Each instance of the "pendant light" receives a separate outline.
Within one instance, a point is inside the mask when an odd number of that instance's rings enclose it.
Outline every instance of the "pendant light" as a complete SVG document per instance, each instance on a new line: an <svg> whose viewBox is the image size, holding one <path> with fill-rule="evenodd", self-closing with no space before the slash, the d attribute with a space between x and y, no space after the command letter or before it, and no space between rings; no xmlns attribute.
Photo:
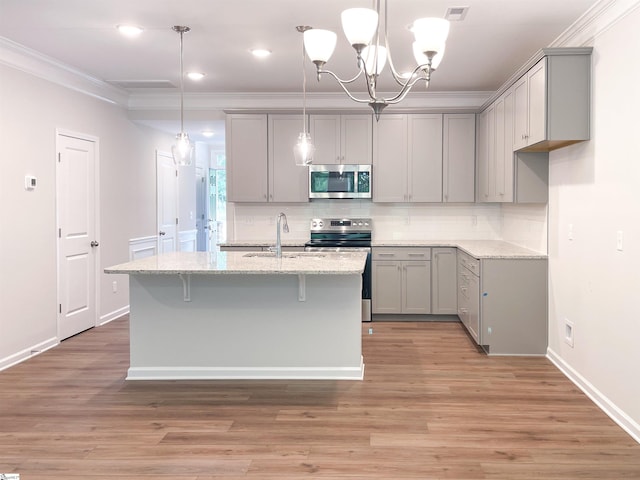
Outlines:
<svg viewBox="0 0 640 480"><path fill-rule="evenodd" d="M181 121L180 132L176 136L176 142L172 147L172 152L174 163L178 166L189 166L192 162L193 144L190 142L188 134L184 132L184 87L183 83L184 79L183 62L183 34L190 31L190 27L184 26L175 26L171 28L180 35L180 123Z"/></svg>
<svg viewBox="0 0 640 480"><path fill-rule="evenodd" d="M305 53L304 43L303 41L302 50L302 62L303 84L303 112L302 116L303 122L303 130L299 133L297 142L293 148L295 161L296 165L301 166L306 166L312 163L315 151L315 147L311 141L310 133L307 132L306 105L306 75L304 67ZM297 26L296 30L301 33L311 29L309 26Z"/></svg>

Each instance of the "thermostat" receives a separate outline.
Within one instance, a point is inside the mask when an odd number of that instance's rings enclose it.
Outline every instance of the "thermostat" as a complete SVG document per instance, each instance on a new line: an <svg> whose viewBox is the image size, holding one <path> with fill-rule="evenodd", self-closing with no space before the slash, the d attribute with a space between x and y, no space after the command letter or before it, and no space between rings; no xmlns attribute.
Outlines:
<svg viewBox="0 0 640 480"><path fill-rule="evenodd" d="M25 190L33 190L36 188L37 184L37 179L35 176L27 175L25 177Z"/></svg>

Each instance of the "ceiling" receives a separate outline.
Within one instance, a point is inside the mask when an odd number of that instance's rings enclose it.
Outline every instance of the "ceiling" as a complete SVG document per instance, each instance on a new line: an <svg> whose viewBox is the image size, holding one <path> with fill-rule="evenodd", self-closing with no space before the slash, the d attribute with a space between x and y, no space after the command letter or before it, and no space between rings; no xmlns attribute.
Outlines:
<svg viewBox="0 0 640 480"><path fill-rule="evenodd" d="M303 25L334 30L338 35L337 51L326 66L343 77L351 77L355 71L355 55L342 33L340 22L341 10L351 7L372 7L370 0L29 0L0 0L0 35L78 69L92 76L121 86L127 81L131 93L142 91L137 87L160 81L163 86L154 91L175 93L179 80L179 35L170 29L174 25L188 25L192 30L184 35L184 70L206 73L200 82L185 80L185 93L195 93L300 92L302 87L302 39L295 26ZM412 68L411 33L407 28L414 19L427 16L443 17L449 7L469 7L464 21L452 22L444 58L432 80L430 91L494 91L503 83L539 49L547 46L594 4L593 0L388 0L389 39L395 67L401 71ZM337 92L340 88L329 77L316 82L313 63L306 61L307 92ZM119 24L135 24L144 28L144 33L133 39L124 37L114 28ZM271 49L272 55L262 60L250 55L250 48ZM380 79L381 91L392 91L396 88L390 79Z"/></svg>

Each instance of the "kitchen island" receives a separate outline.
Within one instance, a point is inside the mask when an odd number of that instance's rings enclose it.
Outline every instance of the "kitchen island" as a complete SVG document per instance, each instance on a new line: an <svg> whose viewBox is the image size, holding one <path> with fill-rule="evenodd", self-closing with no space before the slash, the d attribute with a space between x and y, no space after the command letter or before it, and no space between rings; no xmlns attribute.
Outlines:
<svg viewBox="0 0 640 480"><path fill-rule="evenodd" d="M144 258L105 269L105 273L130 275L130 363L127 380L178 379L343 379L362 380L364 372L361 345L361 292L366 253L316 253L306 252L284 253L281 258L266 252L179 252Z"/></svg>

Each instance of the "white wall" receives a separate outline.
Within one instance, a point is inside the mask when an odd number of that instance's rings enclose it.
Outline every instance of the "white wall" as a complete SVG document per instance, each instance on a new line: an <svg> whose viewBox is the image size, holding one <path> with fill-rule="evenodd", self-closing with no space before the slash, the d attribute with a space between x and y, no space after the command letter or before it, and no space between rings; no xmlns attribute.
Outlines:
<svg viewBox="0 0 640 480"><path fill-rule="evenodd" d="M640 145L638 141L640 94L638 83L640 76L640 2L620 2L632 4L628 14L613 25L600 29L601 33L593 39L592 141L555 151L550 155L549 248L550 283L549 288L549 342L550 356L599 403L612 414L640 441L640 385L638 369L640 365L640 314L636 303L640 281ZM565 318L574 323L574 347L565 343ZM622 252L616 249L617 231L623 231L624 243ZM567 237L570 227L573 231L573 241Z"/></svg>
<svg viewBox="0 0 640 480"><path fill-rule="evenodd" d="M121 107L88 96L0 64L0 142L2 146L0 184L0 329L0 368L10 358L31 353L32 347L55 342L57 333L56 262L55 154L56 128L98 137L100 141L100 270L107 266L128 261L128 239L155 234L155 148L170 149L171 138L132 123ZM128 305L127 276L117 277L120 284L118 293L112 293L111 282L116 278L102 274L99 279L100 305L99 317L105 320ZM38 187L32 193L24 190L24 177L27 173L38 177Z"/></svg>

